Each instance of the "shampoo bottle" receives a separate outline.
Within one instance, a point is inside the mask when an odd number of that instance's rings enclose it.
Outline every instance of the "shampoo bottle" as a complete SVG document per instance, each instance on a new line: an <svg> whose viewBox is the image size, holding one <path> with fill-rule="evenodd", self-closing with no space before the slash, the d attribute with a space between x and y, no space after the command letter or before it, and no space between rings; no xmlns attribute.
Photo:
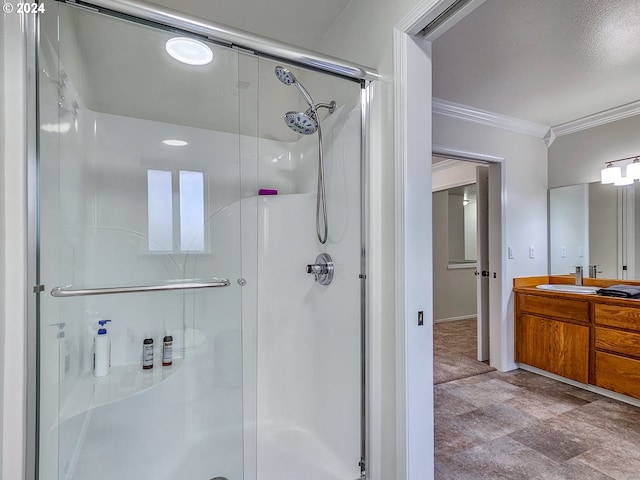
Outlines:
<svg viewBox="0 0 640 480"><path fill-rule="evenodd" d="M172 348L173 336L166 334L163 339L163 343L162 366L172 366Z"/></svg>
<svg viewBox="0 0 640 480"><path fill-rule="evenodd" d="M142 363L143 369L147 370L153 368L154 344L153 340L150 335L144 339L143 344L143 350Z"/></svg>
<svg viewBox="0 0 640 480"><path fill-rule="evenodd" d="M98 322L100 326L94 338L93 353L93 375L98 377L108 376L111 362L111 345L109 336L105 325L112 320L101 320Z"/></svg>

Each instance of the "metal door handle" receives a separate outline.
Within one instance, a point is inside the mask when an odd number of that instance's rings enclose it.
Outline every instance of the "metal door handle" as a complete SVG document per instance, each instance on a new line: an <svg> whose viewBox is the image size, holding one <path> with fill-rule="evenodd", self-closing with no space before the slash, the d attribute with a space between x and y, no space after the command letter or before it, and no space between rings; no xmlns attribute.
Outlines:
<svg viewBox="0 0 640 480"><path fill-rule="evenodd" d="M230 281L226 279L221 279L215 278L208 281L198 281L194 280L176 283L156 285L130 286L86 289L75 288L71 286L63 287L56 287L51 290L51 295L55 297L63 297L86 296L123 293L134 293L152 291L165 291L191 289L229 287Z"/></svg>

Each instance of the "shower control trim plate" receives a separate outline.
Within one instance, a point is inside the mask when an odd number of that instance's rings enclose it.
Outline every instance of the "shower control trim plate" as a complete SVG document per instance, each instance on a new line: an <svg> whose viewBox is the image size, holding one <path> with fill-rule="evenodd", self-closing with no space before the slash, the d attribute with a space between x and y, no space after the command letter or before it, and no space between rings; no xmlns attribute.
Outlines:
<svg viewBox="0 0 640 480"><path fill-rule="evenodd" d="M318 255L315 261L315 264L311 264L307 265L306 270L308 274L313 274L316 282L322 285L328 285L333 281L334 267L332 259L327 253L323 253Z"/></svg>

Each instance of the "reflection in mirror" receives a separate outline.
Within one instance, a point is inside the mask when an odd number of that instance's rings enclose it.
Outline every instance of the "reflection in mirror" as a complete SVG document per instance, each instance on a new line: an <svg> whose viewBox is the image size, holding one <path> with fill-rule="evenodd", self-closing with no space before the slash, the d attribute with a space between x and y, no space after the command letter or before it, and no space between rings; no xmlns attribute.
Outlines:
<svg viewBox="0 0 640 480"><path fill-rule="evenodd" d="M449 266L471 267L475 266L477 245L476 241L477 216L476 183L467 185L451 188L446 191L448 195L448 229L449 247L448 252Z"/></svg>
<svg viewBox="0 0 640 480"><path fill-rule="evenodd" d="M550 274L562 274L575 273L575 266L583 266L585 276L603 278L637 279L640 272L640 255L636 255L636 246L640 241L640 184L620 187L595 183L575 185L549 189Z"/></svg>

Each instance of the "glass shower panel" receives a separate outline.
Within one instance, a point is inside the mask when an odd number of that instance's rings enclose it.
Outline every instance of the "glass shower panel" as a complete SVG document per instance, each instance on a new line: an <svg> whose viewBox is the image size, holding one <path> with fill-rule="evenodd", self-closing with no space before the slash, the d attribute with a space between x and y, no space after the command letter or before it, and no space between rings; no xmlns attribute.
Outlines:
<svg viewBox="0 0 640 480"><path fill-rule="evenodd" d="M39 48L40 282L46 287L39 304L39 476L41 480L214 478L243 479L243 381L241 285L243 236L242 217L248 206L241 201L247 180L242 178L241 158L240 104L249 98L239 91L239 55L235 51L198 39L213 52L213 61L205 65L186 65L167 55L165 42L178 34L56 2L48 2L42 16ZM100 319L106 319L111 348L109 374L100 378L93 375L93 344ZM143 342L153 339L153 368L143 370ZM163 342L172 342L171 364L163 367ZM107 287L122 293L102 294ZM186 282L203 288L184 289ZM55 296L48 294L55 287L61 288Z"/></svg>
<svg viewBox="0 0 640 480"><path fill-rule="evenodd" d="M258 197L258 250L257 375L257 480L272 480L304 477L308 480L346 480L360 477L362 418L361 345L361 188L361 89L358 83L261 58L259 65L260 88L259 103L259 188L277 190L279 194ZM319 156L319 134L301 135L291 130L283 120L283 114L291 111L305 113L310 107L297 88L282 84L274 73L276 65L289 69L308 92L316 105L329 105L335 100L335 108L318 107L322 139L328 227L327 244L319 243L316 227L317 187ZM322 253L329 253L335 265L333 282L322 286L304 269Z"/></svg>

